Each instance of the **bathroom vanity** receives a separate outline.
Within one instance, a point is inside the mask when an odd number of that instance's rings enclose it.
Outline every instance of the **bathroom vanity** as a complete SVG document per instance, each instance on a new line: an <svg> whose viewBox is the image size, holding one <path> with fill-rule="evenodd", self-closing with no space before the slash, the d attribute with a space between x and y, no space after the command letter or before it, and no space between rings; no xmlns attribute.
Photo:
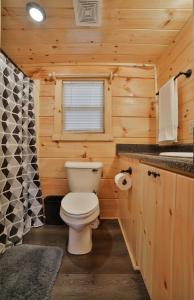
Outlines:
<svg viewBox="0 0 194 300"><path fill-rule="evenodd" d="M122 169L128 167L132 167L132 188L128 191L119 191L119 220L128 249L134 268L139 269L141 273L151 298L155 300L162 299L193 300L193 255L192 251L194 204L194 167L192 159L185 160L177 158L175 159L160 157L156 154L128 153L120 153L119 158L119 168Z"/></svg>

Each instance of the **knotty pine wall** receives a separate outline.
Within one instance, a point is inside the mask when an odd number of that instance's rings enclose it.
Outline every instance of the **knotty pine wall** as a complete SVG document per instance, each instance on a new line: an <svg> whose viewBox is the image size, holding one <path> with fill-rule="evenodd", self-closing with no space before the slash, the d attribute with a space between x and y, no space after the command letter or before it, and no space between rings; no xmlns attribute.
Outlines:
<svg viewBox="0 0 194 300"><path fill-rule="evenodd" d="M40 83L40 96L37 109L39 126L38 131L38 149L40 176L43 195L64 195L67 191L67 181L64 166L65 160L82 161L102 161L104 166L103 169L103 175L100 183L99 196L100 200L101 216L108 218L117 217L118 191L114 183L114 175L118 172L117 159L115 153L116 143L155 143L155 97L154 99L155 90L154 67L128 67L84 66L62 66L45 68L42 72L46 76L50 71L61 72L68 74L85 73L107 73L112 71L120 77L114 77L112 84L112 127L113 141L109 142L65 142L59 141L57 142L52 140L53 126L54 98L54 83L48 81L43 77Z"/></svg>
<svg viewBox="0 0 194 300"><path fill-rule="evenodd" d="M192 18L190 18L182 30L178 35L172 42L168 49L163 54L160 58L157 63L157 68L158 84L160 88L171 76L175 75L181 71L185 71L190 68L194 71L194 50L192 42L192 35L193 29ZM194 72L191 78L187 79L183 76L179 77L178 82L179 108L179 134L178 139L180 143L192 143L192 132L190 127L194 126Z"/></svg>

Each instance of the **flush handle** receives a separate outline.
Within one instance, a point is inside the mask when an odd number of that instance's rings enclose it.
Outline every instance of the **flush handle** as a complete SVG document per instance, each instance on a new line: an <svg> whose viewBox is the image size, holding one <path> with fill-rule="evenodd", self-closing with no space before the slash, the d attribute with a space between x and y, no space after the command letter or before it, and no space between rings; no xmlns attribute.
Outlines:
<svg viewBox="0 0 194 300"><path fill-rule="evenodd" d="M92 169L92 172L98 172L98 169Z"/></svg>

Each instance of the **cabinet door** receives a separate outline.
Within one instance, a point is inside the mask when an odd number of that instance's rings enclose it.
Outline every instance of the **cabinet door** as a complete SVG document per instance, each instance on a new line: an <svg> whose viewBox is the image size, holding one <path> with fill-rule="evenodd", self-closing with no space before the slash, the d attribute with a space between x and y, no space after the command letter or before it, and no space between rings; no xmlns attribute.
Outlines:
<svg viewBox="0 0 194 300"><path fill-rule="evenodd" d="M140 265L139 264L139 252L138 254L139 249L139 245L138 241L139 237L139 219L140 215L139 214L141 202L141 174L139 166L139 161L135 160L131 160L132 174L132 187L129 192L128 197L128 203L129 225L128 236L130 248L136 266Z"/></svg>
<svg viewBox="0 0 194 300"><path fill-rule="evenodd" d="M141 251L140 260L140 268L146 287L151 297L152 295L152 281L153 259L153 250L154 234L155 222L156 200L156 181L154 177L148 175L149 170L154 171L154 168L145 165L141 165L140 169L142 174L142 190L141 197L142 199L140 215L141 215L140 221L141 231L140 229L141 239L139 247Z"/></svg>
<svg viewBox="0 0 194 300"><path fill-rule="evenodd" d="M160 169L156 169L155 172L159 175L155 179L156 190L155 223L154 237L153 248L153 259L152 282L152 300L168 300L172 299L171 295L172 293L172 284L171 280L172 272L172 256L173 236L173 232L175 209L175 203L176 181L176 174L166 171ZM172 298L175 300L177 298Z"/></svg>
<svg viewBox="0 0 194 300"><path fill-rule="evenodd" d="M128 201L130 192L129 190L125 191L121 190L118 189L119 201L119 218L125 238L125 239L128 244L128 240L129 222L129 208ZM131 166L131 162L130 162L129 158L125 157L120 157L119 162L119 167L118 172L120 172L120 170L128 169L129 165Z"/></svg>
<svg viewBox="0 0 194 300"><path fill-rule="evenodd" d="M137 211L138 203L138 194L140 186L139 173L139 168L138 170L139 163L137 160L122 158L120 160L120 169L128 169L130 166L132 169L132 189L125 191L119 191L119 215L120 221L127 245L133 266L136 270L138 267L136 254L137 234L138 236L137 229L138 209Z"/></svg>
<svg viewBox="0 0 194 300"><path fill-rule="evenodd" d="M189 178L184 176L177 175L176 203L175 210L174 242L173 253L173 294L172 299L179 300L194 300L194 292L193 285L194 275L193 271L194 267L194 253L192 253L192 241L194 241L194 179Z"/></svg>

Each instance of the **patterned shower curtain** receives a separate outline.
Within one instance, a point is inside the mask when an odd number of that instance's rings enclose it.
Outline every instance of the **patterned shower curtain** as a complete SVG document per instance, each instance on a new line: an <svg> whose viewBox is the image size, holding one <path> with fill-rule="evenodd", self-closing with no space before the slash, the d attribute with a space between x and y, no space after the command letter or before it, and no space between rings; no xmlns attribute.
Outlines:
<svg viewBox="0 0 194 300"><path fill-rule="evenodd" d="M8 247L22 243L23 235L29 231L32 226L37 227L43 225L43 212L40 185L38 171L36 151L35 128L34 102L33 99L33 82L14 66L4 54L0 52L0 143L1 141L0 150L0 253L3 253Z"/></svg>

